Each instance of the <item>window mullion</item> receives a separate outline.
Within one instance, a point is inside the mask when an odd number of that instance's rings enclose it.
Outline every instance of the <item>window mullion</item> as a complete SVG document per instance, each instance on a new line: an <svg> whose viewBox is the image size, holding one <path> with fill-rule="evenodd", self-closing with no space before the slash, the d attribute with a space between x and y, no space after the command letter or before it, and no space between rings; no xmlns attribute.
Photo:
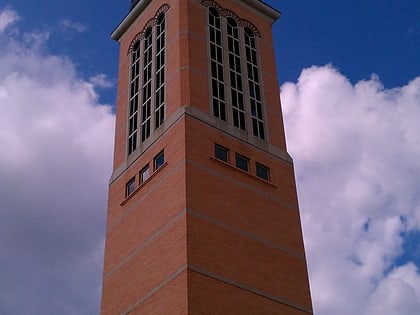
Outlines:
<svg viewBox="0 0 420 315"><path fill-rule="evenodd" d="M153 104L153 30L151 29L146 31L146 35L144 41L144 49L143 54L144 58L143 69L142 100L141 121L141 142L144 142L150 136L150 132L152 115L151 114Z"/></svg>

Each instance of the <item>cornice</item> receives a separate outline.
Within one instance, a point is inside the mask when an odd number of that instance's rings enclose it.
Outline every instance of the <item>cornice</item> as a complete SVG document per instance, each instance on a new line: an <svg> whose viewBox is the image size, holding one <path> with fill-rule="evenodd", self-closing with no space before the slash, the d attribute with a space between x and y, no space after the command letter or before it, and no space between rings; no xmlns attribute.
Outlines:
<svg viewBox="0 0 420 315"><path fill-rule="evenodd" d="M111 34L111 38L118 41L122 35L147 6L151 3L152 0L140 0L128 14L114 30ZM278 19L281 15L281 13L270 6L259 0L240 0L261 12L273 20L273 22Z"/></svg>
<svg viewBox="0 0 420 315"><path fill-rule="evenodd" d="M148 5L149 5L152 0L140 0L129 13L115 29L111 34L111 38L117 41L119 40L122 35L135 20L147 6Z"/></svg>
<svg viewBox="0 0 420 315"><path fill-rule="evenodd" d="M264 1L258 0L242 0L242 2L243 2L258 10L263 13L274 21L278 19L281 15L281 13L275 9L268 5L263 2Z"/></svg>

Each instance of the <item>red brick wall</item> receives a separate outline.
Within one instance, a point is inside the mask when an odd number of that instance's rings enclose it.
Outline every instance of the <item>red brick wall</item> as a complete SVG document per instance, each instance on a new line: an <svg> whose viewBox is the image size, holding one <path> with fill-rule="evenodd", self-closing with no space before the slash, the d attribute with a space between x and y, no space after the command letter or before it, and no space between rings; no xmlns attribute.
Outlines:
<svg viewBox="0 0 420 315"><path fill-rule="evenodd" d="M218 276L279 298L306 309L311 309L308 279L295 189L293 168L289 163L250 145L236 140L197 120L188 117L186 124L186 141L187 163L186 175L187 189L187 227L188 263ZM249 174L236 168L234 157L235 151L249 157L251 166L258 162L269 167L272 181L268 183L255 176L255 168L251 167ZM230 164L224 163L213 158L215 142L230 150Z"/></svg>
<svg viewBox="0 0 420 315"><path fill-rule="evenodd" d="M193 315L226 314L236 315L253 315L257 314L272 315L276 314L287 315L303 315L308 313L297 309L274 301L265 297L248 292L250 291L243 290L235 286L224 283L191 271L188 272L188 284L189 310L188 314Z"/></svg>

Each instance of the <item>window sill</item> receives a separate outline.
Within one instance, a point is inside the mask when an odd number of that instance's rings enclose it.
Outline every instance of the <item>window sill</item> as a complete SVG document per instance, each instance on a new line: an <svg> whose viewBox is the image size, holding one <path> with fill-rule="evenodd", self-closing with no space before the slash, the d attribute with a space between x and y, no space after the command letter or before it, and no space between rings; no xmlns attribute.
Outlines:
<svg viewBox="0 0 420 315"><path fill-rule="evenodd" d="M243 170L229 163L218 159L214 157L209 157L213 160L232 169L234 169L250 177L269 185L275 188L279 187L278 186L269 181L268 181L257 176L249 172Z"/></svg>
<svg viewBox="0 0 420 315"><path fill-rule="evenodd" d="M163 169L166 167L168 163L166 161L160 168L155 171L143 182L129 195L120 203L120 206L122 206L126 204L136 193L140 190L154 177Z"/></svg>

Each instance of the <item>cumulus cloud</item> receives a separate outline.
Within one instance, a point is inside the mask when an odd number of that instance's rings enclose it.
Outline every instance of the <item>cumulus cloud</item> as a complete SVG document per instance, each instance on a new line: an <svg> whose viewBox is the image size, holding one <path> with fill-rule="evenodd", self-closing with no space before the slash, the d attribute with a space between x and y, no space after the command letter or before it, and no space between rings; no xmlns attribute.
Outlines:
<svg viewBox="0 0 420 315"><path fill-rule="evenodd" d="M105 74L101 74L94 76L89 79L89 83L90 81L94 86L102 88L109 88L114 86L113 82L109 80Z"/></svg>
<svg viewBox="0 0 420 315"><path fill-rule="evenodd" d="M365 313L366 315L370 314L411 315L418 314L420 309L420 276L418 268L414 264L410 263L406 265L395 269L385 278L380 282L370 297Z"/></svg>
<svg viewBox="0 0 420 315"><path fill-rule="evenodd" d="M420 229L419 211L420 201L420 123L420 77L400 88L385 89L377 76L353 84L331 65L322 67L315 66L303 70L297 83L285 83L281 88L281 93L289 150L294 157L310 276L315 314L330 315L343 314L397 314L412 315L420 313L419 271L412 262L407 261L401 266L395 265L403 253L404 235Z"/></svg>
<svg viewBox="0 0 420 315"><path fill-rule="evenodd" d="M0 11L0 33L4 32L6 29L7 28L16 22L19 18L18 14L13 10L9 8L7 8Z"/></svg>
<svg viewBox="0 0 420 315"><path fill-rule="evenodd" d="M79 77L74 65L68 58L47 54L40 48L48 38L34 31L23 35L3 36L0 32L0 130L0 285L0 314L97 314L99 310L106 205L107 183L111 170L111 163L114 117L110 106L99 103L95 84ZM17 17L17 12L7 9L0 12L0 29L10 24L5 16Z"/></svg>

